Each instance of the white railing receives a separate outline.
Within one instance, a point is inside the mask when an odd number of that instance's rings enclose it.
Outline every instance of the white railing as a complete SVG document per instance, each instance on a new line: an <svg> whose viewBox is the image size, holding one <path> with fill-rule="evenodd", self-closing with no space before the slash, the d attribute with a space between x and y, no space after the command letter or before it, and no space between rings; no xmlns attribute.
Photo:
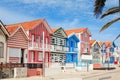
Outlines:
<svg viewBox="0 0 120 80"><path fill-rule="evenodd" d="M56 51L62 51L62 46L55 46Z"/></svg>
<svg viewBox="0 0 120 80"><path fill-rule="evenodd" d="M75 50L77 53L78 49L79 48L74 48L74 52Z"/></svg>
<svg viewBox="0 0 120 80"><path fill-rule="evenodd" d="M69 50L69 48L68 47L64 47L56 45L50 45L50 51L61 52L68 52Z"/></svg>
<svg viewBox="0 0 120 80"><path fill-rule="evenodd" d="M63 51L65 52L68 52L69 50L69 48L67 47L63 47Z"/></svg>
<svg viewBox="0 0 120 80"><path fill-rule="evenodd" d="M28 45L30 50L43 50L43 44L42 43L30 42L29 45ZM45 44L44 48L46 52L47 51L50 51L50 44Z"/></svg>

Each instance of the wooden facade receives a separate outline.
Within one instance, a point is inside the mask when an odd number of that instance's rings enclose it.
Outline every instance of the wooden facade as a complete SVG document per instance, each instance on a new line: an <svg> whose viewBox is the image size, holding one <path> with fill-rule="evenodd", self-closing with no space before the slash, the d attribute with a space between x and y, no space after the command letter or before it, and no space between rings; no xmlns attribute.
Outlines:
<svg viewBox="0 0 120 80"><path fill-rule="evenodd" d="M78 44L78 56L79 62L82 56L80 55L88 55L89 54L90 56L90 42L91 34L89 30L87 29L89 28L77 28L79 29L66 30L67 35L68 34L75 33L79 39L80 41Z"/></svg>
<svg viewBox="0 0 120 80"><path fill-rule="evenodd" d="M18 26L22 26L25 31L25 32L29 38L29 39L28 43L25 41L24 41L21 40L24 40L25 39L20 40L22 39L19 40L21 41L23 42L23 46L24 45L28 44L28 53L26 56L27 56L27 63L31 63L35 64L36 63L41 63L42 65L43 59L43 54L44 54L44 58L46 63L49 63L50 59L50 37L52 34L52 32L48 24L45 19L39 19L41 20L37 20L25 22L16 24L12 24L7 26L8 28L12 27L14 29ZM17 43L21 43L21 42L19 42L18 38L17 41L16 39ZM13 47L17 45L15 43ZM17 36L16 36L17 38L20 34ZM8 44L9 47L9 44L13 44L11 43ZM44 53L43 53L43 49L44 49ZM43 35L44 32L44 37ZM13 31L12 29L11 31ZM10 42L9 40L8 42ZM44 43L44 47L43 46ZM20 46L19 44L18 46Z"/></svg>
<svg viewBox="0 0 120 80"><path fill-rule="evenodd" d="M68 36L67 41L67 45L69 48L69 50L66 55L66 63L71 63L76 64L78 61L78 45L79 39L78 38L75 34L71 34L69 35Z"/></svg>
<svg viewBox="0 0 120 80"><path fill-rule="evenodd" d="M7 63L19 63L24 64L22 63L27 63L27 59L28 47L28 37L25 32L23 28L20 26L16 27L16 29L15 29L12 31L11 32L12 26L11 28L6 26L7 29L10 34L10 36L7 40Z"/></svg>
<svg viewBox="0 0 120 80"><path fill-rule="evenodd" d="M3 62L1 63L6 63L6 58L7 60L6 55L7 57L6 52L6 43L7 39L9 36L9 34L1 21L0 22L0 63Z"/></svg>
<svg viewBox="0 0 120 80"><path fill-rule="evenodd" d="M53 31L53 36L51 36L51 64L52 62L54 66L54 63L58 63L58 64L62 62L65 62L66 58L66 52L68 51L68 47L66 47L66 43L67 35L63 29L61 28L56 28L52 29Z"/></svg>
<svg viewBox="0 0 120 80"><path fill-rule="evenodd" d="M100 64L101 62L101 56L102 58L100 51L100 46L98 41L96 40L90 40L90 53L92 54L93 60L92 59L94 65L95 64Z"/></svg>

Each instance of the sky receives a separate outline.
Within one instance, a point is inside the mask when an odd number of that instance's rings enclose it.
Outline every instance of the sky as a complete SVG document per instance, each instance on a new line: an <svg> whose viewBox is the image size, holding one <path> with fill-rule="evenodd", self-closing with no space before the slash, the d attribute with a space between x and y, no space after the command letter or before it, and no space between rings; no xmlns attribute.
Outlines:
<svg viewBox="0 0 120 80"><path fill-rule="evenodd" d="M66 30L66 29L70 29L81 28L85 27L89 29L92 35L92 39L100 41L111 41L115 39L118 34L119 36L120 32L120 21L117 22L112 25L107 29L100 33L99 32L99 31L104 24L111 20L116 18L120 16L120 14L111 15L104 18L105 19L100 19L95 17L93 12L94 8L94 1L96 0L0 0L0 19L5 25L9 24L13 24L21 22L29 21L39 19L45 18L50 26L51 28L60 27L61 27ZM105 8L103 9L103 13L104 12L109 8L116 6L118 6L118 0L107 0ZM120 37L119 39L115 41L116 45L120 45Z"/></svg>

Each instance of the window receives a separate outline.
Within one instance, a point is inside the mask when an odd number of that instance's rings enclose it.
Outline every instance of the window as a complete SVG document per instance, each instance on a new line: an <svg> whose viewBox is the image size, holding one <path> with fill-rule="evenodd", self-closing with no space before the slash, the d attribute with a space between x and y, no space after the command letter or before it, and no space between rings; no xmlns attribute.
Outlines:
<svg viewBox="0 0 120 80"><path fill-rule="evenodd" d="M40 36L37 36L36 38L36 42L39 43L40 43Z"/></svg>
<svg viewBox="0 0 120 80"><path fill-rule="evenodd" d="M32 48L34 44L34 35L32 35Z"/></svg>
<svg viewBox="0 0 120 80"><path fill-rule="evenodd" d="M39 52L38 60L42 61L43 59L43 53L41 52Z"/></svg>
<svg viewBox="0 0 120 80"><path fill-rule="evenodd" d="M4 48L4 43L0 42L0 58L3 58Z"/></svg>
<svg viewBox="0 0 120 80"><path fill-rule="evenodd" d="M63 45L63 40L61 38L60 43L60 45Z"/></svg>
<svg viewBox="0 0 120 80"><path fill-rule="evenodd" d="M55 44L56 43L55 38L52 38L52 42L51 40L52 44Z"/></svg>
<svg viewBox="0 0 120 80"><path fill-rule="evenodd" d="M60 40L61 39L57 38L57 45L60 45Z"/></svg>

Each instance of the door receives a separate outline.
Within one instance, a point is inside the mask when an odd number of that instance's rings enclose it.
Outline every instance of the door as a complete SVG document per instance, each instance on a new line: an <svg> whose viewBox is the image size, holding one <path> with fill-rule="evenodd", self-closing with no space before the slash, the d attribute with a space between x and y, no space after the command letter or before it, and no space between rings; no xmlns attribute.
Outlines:
<svg viewBox="0 0 120 80"><path fill-rule="evenodd" d="M31 56L31 62L34 62L35 60L35 53L36 52L32 51Z"/></svg>
<svg viewBox="0 0 120 80"><path fill-rule="evenodd" d="M24 61L24 49L21 49L21 62L23 65Z"/></svg>

